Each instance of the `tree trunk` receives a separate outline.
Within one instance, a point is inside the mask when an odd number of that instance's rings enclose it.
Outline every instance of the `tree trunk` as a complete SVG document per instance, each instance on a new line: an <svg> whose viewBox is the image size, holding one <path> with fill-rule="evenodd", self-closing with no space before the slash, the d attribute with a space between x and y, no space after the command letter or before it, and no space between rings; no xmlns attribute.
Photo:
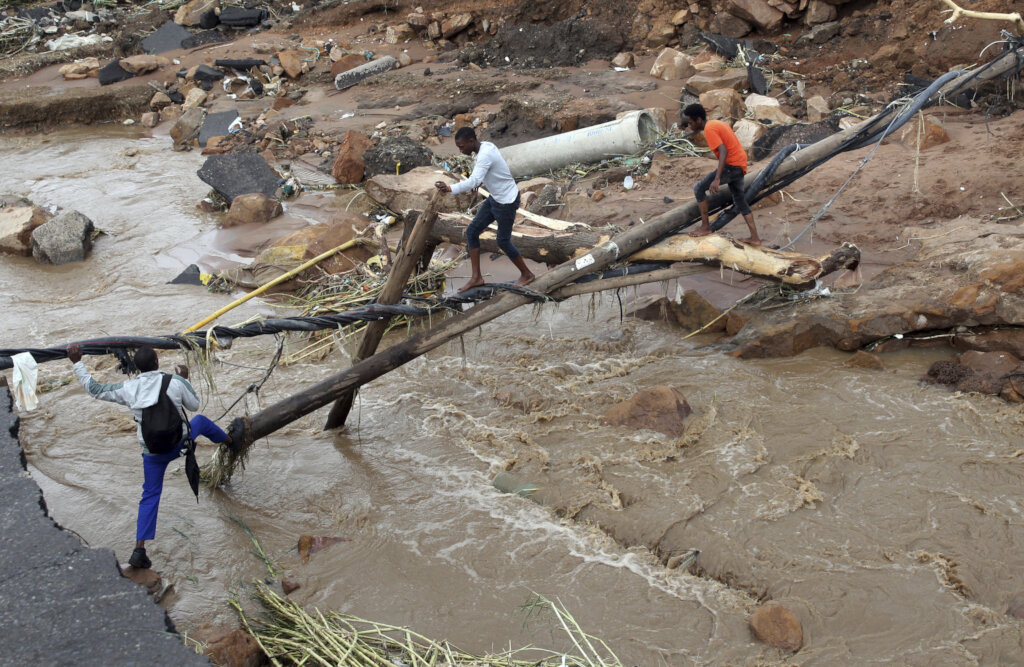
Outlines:
<svg viewBox="0 0 1024 667"><path fill-rule="evenodd" d="M718 265L744 273L761 276L790 284L804 284L859 261L859 250L854 246L844 246L827 257L830 261L829 270L824 270L822 261L803 254L747 245L717 234L695 238L684 235L671 236L626 258L627 261L703 262ZM584 254L591 248L610 239L610 231L527 235L513 233L513 242L525 258L540 262L564 262ZM464 244L465 225L451 219L438 219L431 236L431 241ZM499 252L494 231L488 230L481 235L481 248L486 251Z"/></svg>
<svg viewBox="0 0 1024 667"><path fill-rule="evenodd" d="M445 194L437 190L425 211L419 215L411 230L406 226L407 235L403 233L403 242L383 288L376 300L378 304L389 305L398 303L407 285L409 277L417 267L438 213L438 208ZM375 353L382 337L390 325L390 320L381 320L368 323L353 363L359 362ZM351 409L356 391L355 387L340 394L332 407L324 429L338 428L344 424Z"/></svg>

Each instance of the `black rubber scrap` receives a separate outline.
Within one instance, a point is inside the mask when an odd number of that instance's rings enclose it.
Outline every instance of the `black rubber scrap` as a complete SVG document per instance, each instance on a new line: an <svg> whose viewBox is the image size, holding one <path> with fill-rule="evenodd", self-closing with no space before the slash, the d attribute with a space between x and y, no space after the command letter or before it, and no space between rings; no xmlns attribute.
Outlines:
<svg viewBox="0 0 1024 667"><path fill-rule="evenodd" d="M115 83L129 79L136 76L120 67L120 59L110 62L98 71L98 81L101 86Z"/></svg>
<svg viewBox="0 0 1024 667"><path fill-rule="evenodd" d="M274 197L281 180L278 174L270 167L262 156L256 153L239 153L235 154L211 155L197 173L198 177L230 201L242 194L261 193L268 197Z"/></svg>

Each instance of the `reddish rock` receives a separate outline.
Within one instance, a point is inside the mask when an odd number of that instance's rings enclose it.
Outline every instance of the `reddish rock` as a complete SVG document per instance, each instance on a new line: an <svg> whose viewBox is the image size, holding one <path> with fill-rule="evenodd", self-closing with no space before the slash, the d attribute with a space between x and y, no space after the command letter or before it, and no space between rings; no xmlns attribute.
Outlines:
<svg viewBox="0 0 1024 667"><path fill-rule="evenodd" d="M270 250L292 247L296 250L295 254L304 262L351 240L368 227L371 219L343 211L336 214L329 223L313 225L293 233L277 241ZM317 268L331 274L336 274L351 270L371 257L374 253L368 246L358 245L354 248L336 254L318 264Z"/></svg>
<svg viewBox="0 0 1024 667"><path fill-rule="evenodd" d="M950 138L944 127L936 119L926 116L923 121L923 129L920 129L921 125L920 118L916 118L908 123L899 131L897 140L907 148L925 150L949 142Z"/></svg>
<svg viewBox="0 0 1024 667"><path fill-rule="evenodd" d="M591 196L591 200L595 202L599 202L605 197L605 193L601 190L596 190Z"/></svg>
<svg viewBox="0 0 1024 667"><path fill-rule="evenodd" d="M206 643L205 655L210 656L212 663L226 667L262 667L269 664L269 660L263 652L255 638L240 629L223 629L210 633L204 633L201 637Z"/></svg>
<svg viewBox="0 0 1024 667"><path fill-rule="evenodd" d="M147 590L150 595L157 595L163 588L161 576L152 568L140 569L128 565L122 567L122 575Z"/></svg>
<svg viewBox="0 0 1024 667"><path fill-rule="evenodd" d="M844 362L844 366L861 368L875 370L888 370L886 366L878 355L861 350L859 350Z"/></svg>
<svg viewBox="0 0 1024 667"><path fill-rule="evenodd" d="M284 578L281 582L283 591L285 595L289 595L296 590L300 589L301 585L297 582L293 580L288 578Z"/></svg>
<svg viewBox="0 0 1024 667"><path fill-rule="evenodd" d="M284 96L277 96L274 101L272 105L272 110L281 110L292 106L296 104L295 100Z"/></svg>
<svg viewBox="0 0 1024 667"><path fill-rule="evenodd" d="M1021 361L1013 355L1006 352L985 352L970 350L960 355L959 362L976 373L1001 378L1013 371Z"/></svg>
<svg viewBox="0 0 1024 667"><path fill-rule="evenodd" d="M979 275L980 280L995 284L1005 293L1019 293L1024 290L1024 259L1014 259L1014 260L998 264L982 271Z"/></svg>
<svg viewBox="0 0 1024 667"><path fill-rule="evenodd" d="M296 50L281 51L277 55L282 67L284 71L290 78L295 79L299 78L303 72L302 66L303 64L302 60L307 56L304 53Z"/></svg>
<svg viewBox="0 0 1024 667"><path fill-rule="evenodd" d="M760 640L774 647L789 651L797 651L802 645L803 641L802 626L795 614L783 605L774 601L769 601L756 610L749 622L754 635Z"/></svg>
<svg viewBox="0 0 1024 667"><path fill-rule="evenodd" d="M681 327L692 331L705 327L704 332L712 332L723 331L726 326L725 318L720 317L721 311L712 305L695 290L685 290L679 302L673 302L671 306L671 313L676 323Z"/></svg>
<svg viewBox="0 0 1024 667"><path fill-rule="evenodd" d="M684 420L692 411L684 396L675 389L665 386L657 386L651 389L639 392L629 400L612 406L604 415L604 423L611 425L620 425L657 431L673 437L681 435L684 431Z"/></svg>
<svg viewBox="0 0 1024 667"><path fill-rule="evenodd" d="M266 196L260 193L251 193L237 196L233 199L229 210L223 222L223 227L230 227L238 225L256 223L264 223L282 214L283 210L280 201Z"/></svg>
<svg viewBox="0 0 1024 667"><path fill-rule="evenodd" d="M345 72L362 65L368 62L364 56L360 54L345 54L332 65L331 72L332 79L341 73Z"/></svg>
<svg viewBox="0 0 1024 667"><path fill-rule="evenodd" d="M301 558L304 563L308 562L310 555L335 544L350 541L346 538L303 535L299 537L298 546L298 551Z"/></svg>
<svg viewBox="0 0 1024 667"><path fill-rule="evenodd" d="M179 6L174 16L174 22L183 26L196 26L200 24L201 17L209 11L219 9L220 5L219 0L192 0L180 6Z"/></svg>
<svg viewBox="0 0 1024 667"><path fill-rule="evenodd" d="M372 146L371 140L365 135L351 129L345 133L338 147L338 154L332 168L332 176L341 184L357 184L362 182L364 176L365 162L363 156L364 152Z"/></svg>
<svg viewBox="0 0 1024 667"><path fill-rule="evenodd" d="M784 13L773 7L765 0L731 0L729 9L732 14L753 24L762 29L770 32L776 30L781 24L784 17Z"/></svg>

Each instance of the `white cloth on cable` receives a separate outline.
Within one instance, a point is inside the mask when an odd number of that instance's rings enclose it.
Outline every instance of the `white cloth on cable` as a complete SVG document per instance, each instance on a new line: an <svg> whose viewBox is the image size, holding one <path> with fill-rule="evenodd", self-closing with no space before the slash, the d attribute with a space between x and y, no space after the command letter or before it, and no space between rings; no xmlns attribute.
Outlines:
<svg viewBox="0 0 1024 667"><path fill-rule="evenodd" d="M16 405L19 410L31 411L38 406L38 400L36 395L37 375L37 363L31 354L27 352L22 352L11 357L13 364L13 392Z"/></svg>

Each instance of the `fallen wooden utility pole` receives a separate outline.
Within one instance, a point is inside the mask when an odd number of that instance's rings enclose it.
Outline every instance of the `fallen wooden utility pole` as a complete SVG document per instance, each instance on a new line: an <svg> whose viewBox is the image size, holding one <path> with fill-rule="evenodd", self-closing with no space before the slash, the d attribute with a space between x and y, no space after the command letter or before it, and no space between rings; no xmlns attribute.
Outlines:
<svg viewBox="0 0 1024 667"><path fill-rule="evenodd" d="M239 450L234 456L242 455L253 442L326 405L348 390L362 385L481 325L532 301L530 297L510 292L505 292L366 359L248 417L236 418L231 424L231 435ZM584 255L555 267L535 280L530 286L536 292L546 294L587 274L599 271L655 243L667 235L696 220L699 214L696 202L691 202L629 229L596 246ZM845 143L859 135L858 127L853 127L798 151L783 161L765 187L812 166L834 155ZM1008 52L986 69L984 80L1016 69L1021 50ZM940 89L940 94L950 91L971 77L971 72L957 76ZM721 190L708 199L712 208L722 207L731 195ZM896 113L891 107L871 120L877 121Z"/></svg>
<svg viewBox="0 0 1024 667"><path fill-rule="evenodd" d="M844 251L842 257L827 256L834 267L827 271L823 270L822 261L803 254L743 244L722 235L713 235L695 238L687 235L673 235L622 259L633 262L667 261L671 262L688 261L710 263L741 272L777 280L790 284L804 284L828 274L851 263L852 259ZM538 236L513 234L513 241L524 257L538 262L549 262L554 257L560 263L574 259L594 247L611 239L611 232L577 232ZM465 225L451 220L438 219L430 242L463 245ZM490 252L499 252L495 231L485 230L480 239L482 250Z"/></svg>
<svg viewBox="0 0 1024 667"><path fill-rule="evenodd" d="M437 191L424 211L417 218L412 230L405 239L376 303L386 305L398 304L407 285L408 279L415 269L427 243L429 235L437 216L444 194ZM374 354L383 336L390 325L390 320L368 322L360 345L353 360L356 363ZM351 408L357 390L354 386L352 389L342 392L332 407L325 428L329 429L343 426Z"/></svg>

